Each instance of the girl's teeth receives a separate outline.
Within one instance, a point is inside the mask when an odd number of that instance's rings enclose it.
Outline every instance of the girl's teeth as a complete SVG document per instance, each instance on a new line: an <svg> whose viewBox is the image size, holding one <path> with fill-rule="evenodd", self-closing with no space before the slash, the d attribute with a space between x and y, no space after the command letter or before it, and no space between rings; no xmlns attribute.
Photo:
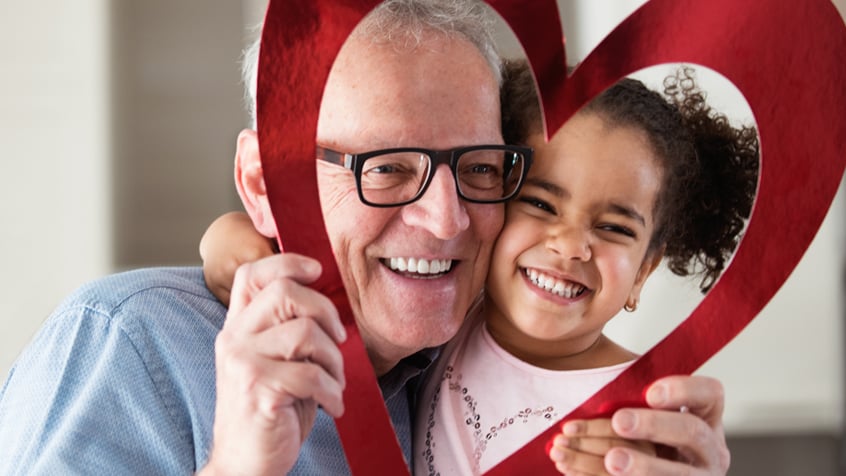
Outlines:
<svg viewBox="0 0 846 476"><path fill-rule="evenodd" d="M558 280L544 275L532 269L526 269L525 274L534 285L546 291L568 299L574 298L582 294L586 288L581 285Z"/></svg>

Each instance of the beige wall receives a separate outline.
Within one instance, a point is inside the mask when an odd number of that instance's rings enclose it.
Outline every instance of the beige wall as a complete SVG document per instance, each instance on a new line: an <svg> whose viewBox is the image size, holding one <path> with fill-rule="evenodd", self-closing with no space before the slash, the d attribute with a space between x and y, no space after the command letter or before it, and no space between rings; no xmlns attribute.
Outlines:
<svg viewBox="0 0 846 476"><path fill-rule="evenodd" d="M0 277L0 375L4 377L11 361L59 299L84 281L106 273L111 269L112 240L111 235L110 163L111 129L109 109L108 36L108 1L90 0L74 2L47 0L43 2L0 2L0 141L3 157L0 161L0 222L0 261L3 271Z"/></svg>
<svg viewBox="0 0 846 476"><path fill-rule="evenodd" d="M114 264L119 269L160 264L194 264L199 262L197 246L202 233L216 215L239 206L232 179L232 162L237 132L247 124L243 111L238 61L244 35L241 3L232 1L117 0L112 2L112 64L114 145L113 150Z"/></svg>

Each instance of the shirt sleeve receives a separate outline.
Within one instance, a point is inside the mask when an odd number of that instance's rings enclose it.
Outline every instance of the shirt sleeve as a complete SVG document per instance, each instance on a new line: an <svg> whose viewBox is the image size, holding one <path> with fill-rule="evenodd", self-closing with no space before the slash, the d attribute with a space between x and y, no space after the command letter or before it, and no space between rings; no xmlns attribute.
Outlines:
<svg viewBox="0 0 846 476"><path fill-rule="evenodd" d="M135 345L117 323L107 314L86 306L70 307L52 316L17 360L0 392L0 475L80 474L89 475L151 474L192 474L196 467L192 441L175 421L173 405L163 399Z"/></svg>

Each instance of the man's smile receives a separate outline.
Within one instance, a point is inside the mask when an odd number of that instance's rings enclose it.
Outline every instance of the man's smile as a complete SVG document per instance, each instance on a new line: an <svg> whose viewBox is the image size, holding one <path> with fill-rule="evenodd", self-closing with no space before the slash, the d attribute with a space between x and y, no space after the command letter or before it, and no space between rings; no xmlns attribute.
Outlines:
<svg viewBox="0 0 846 476"><path fill-rule="evenodd" d="M390 269L398 274L408 277L423 278L436 278L444 275L450 272L453 267L453 259L435 259L395 257L381 259L380 261Z"/></svg>

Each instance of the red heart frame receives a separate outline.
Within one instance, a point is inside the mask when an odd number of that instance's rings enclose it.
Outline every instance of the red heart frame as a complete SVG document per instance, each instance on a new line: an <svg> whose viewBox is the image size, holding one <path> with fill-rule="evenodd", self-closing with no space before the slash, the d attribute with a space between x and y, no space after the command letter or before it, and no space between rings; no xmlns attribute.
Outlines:
<svg viewBox="0 0 846 476"><path fill-rule="evenodd" d="M846 110L846 28L830 0L783 2L776 0L651 0L624 21L591 54L570 77L566 77L566 62L556 1L490 0L489 4L507 21L522 44L535 71L548 131L555 131L586 102L625 75L654 64L683 62L703 65L722 73L742 91L755 115L761 140L762 161L758 197L744 240L720 281L686 320L622 374L564 419L606 416L622 406L645 406L642 390L649 382L666 375L691 373L738 334L753 319L788 277L815 235L836 192L846 164L846 123L842 111ZM319 203L314 160L314 140L322 92L335 56L351 31L379 0L271 0L262 39L257 99L258 129L263 167L269 198L284 249L316 257L323 264L324 274L316 286L337 304L350 338L342 347L347 381L345 416L336 421L351 469L357 474L408 474L365 351L353 319L326 234ZM555 473L543 449L559 425L555 425L495 468L489 474ZM743 276L756 269L756 280Z"/></svg>

